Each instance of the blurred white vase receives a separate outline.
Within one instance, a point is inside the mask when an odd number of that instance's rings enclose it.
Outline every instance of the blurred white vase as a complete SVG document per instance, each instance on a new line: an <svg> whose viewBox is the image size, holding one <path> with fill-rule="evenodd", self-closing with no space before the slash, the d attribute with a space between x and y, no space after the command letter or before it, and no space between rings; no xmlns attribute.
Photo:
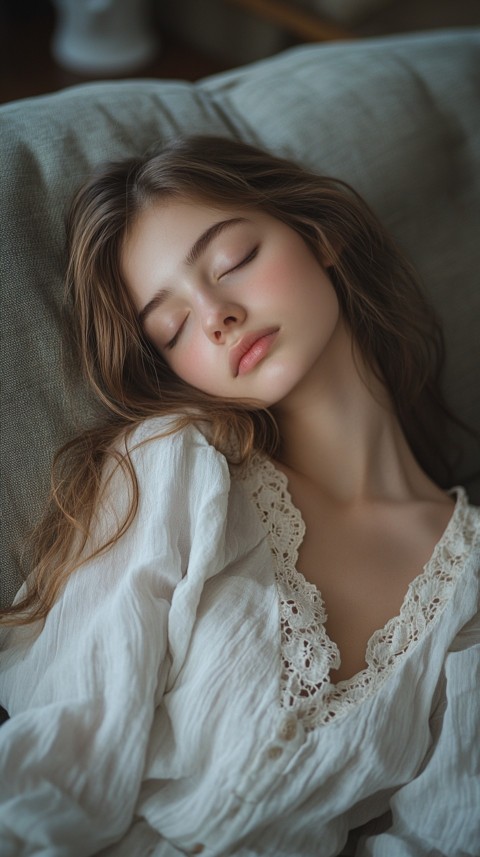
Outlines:
<svg viewBox="0 0 480 857"><path fill-rule="evenodd" d="M136 70L147 64L158 53L159 41L150 24L148 12L148 0L52 0L56 11L56 24L51 47L53 56L60 65L71 71L87 74L121 74Z"/></svg>

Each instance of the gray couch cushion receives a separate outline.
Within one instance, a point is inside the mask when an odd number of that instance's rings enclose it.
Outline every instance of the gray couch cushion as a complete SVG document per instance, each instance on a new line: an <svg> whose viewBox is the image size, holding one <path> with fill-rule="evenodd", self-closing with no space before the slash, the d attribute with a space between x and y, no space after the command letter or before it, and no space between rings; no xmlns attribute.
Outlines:
<svg viewBox="0 0 480 857"><path fill-rule="evenodd" d="M193 85L179 82L146 81L88 84L48 96L14 103L0 108L0 150L2 161L2 241L3 331L2 478L5 515L1 602L9 602L19 584L18 553L46 495L52 452L92 417L93 407L69 348L69 320L62 309L64 260L64 216L74 190L98 161L141 153L152 143L180 132L206 132L238 137L292 157L315 169L350 181L362 192L416 264L444 320L450 352L445 388L458 415L480 426L480 395L476 374L479 357L478 317L480 313L478 220L480 193L480 112L478 108L480 36L476 31L450 32L301 48ZM476 446L469 443L456 480L465 484L473 498L480 499L479 465Z"/></svg>

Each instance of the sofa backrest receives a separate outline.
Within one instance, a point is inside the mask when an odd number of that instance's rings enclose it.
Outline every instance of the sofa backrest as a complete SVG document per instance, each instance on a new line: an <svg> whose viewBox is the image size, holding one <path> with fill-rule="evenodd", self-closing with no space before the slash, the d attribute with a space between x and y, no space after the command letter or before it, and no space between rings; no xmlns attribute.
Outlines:
<svg viewBox="0 0 480 857"><path fill-rule="evenodd" d="M192 84L162 81L128 81L82 85L51 95L16 102L0 108L0 156L2 160L1 227L2 232L1 277L3 300L2 486L4 507L2 602L9 603L20 583L18 557L29 530L46 498L52 453L91 419L95 409L70 349L68 312L63 309L63 280L65 265L65 215L74 192L98 162L143 153L153 142L191 131L237 137L294 159L315 170L349 181L368 201L415 264L443 320L449 352L445 386L452 407L460 417L480 428L479 339L480 203L480 34L473 29L298 48L267 60ZM461 437L466 451L456 476L476 502L480 500L480 469L477 446Z"/></svg>

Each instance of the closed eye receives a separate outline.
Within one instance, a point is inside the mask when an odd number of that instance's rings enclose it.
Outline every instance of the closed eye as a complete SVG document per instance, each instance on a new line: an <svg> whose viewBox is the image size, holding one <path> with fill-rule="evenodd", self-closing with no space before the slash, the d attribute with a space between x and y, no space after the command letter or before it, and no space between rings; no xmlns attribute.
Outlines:
<svg viewBox="0 0 480 857"><path fill-rule="evenodd" d="M224 276L233 272L241 268L247 264L255 258L258 252L258 245L252 251L237 264L233 267L224 272L219 278L220 280Z"/></svg>
<svg viewBox="0 0 480 857"><path fill-rule="evenodd" d="M165 348L169 350L173 349L176 344L177 343L181 333L186 321L186 317L185 319L182 323L173 337L166 343Z"/></svg>

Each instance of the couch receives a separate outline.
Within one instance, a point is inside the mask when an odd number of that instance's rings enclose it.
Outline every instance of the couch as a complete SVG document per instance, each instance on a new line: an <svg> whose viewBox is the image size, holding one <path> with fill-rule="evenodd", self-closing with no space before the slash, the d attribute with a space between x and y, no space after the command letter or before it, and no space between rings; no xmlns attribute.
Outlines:
<svg viewBox="0 0 480 857"><path fill-rule="evenodd" d="M96 416L96 407L81 377L71 345L70 319L64 304L65 215L74 191L97 162L143 152L153 142L183 132L208 132L242 139L298 160L306 166L351 182L366 198L416 266L444 324L448 353L444 385L453 410L463 419L480 429L480 385L478 375L480 355L480 30L462 29L296 48L265 60L191 84L180 81L142 80L84 84L54 94L10 103L0 109L0 155L2 162L1 224L2 344L2 488L4 509L1 585L1 603L10 603L20 583L20 558L30 528L46 498L53 450ZM480 503L480 466L478 444L462 436L463 453L454 480L465 485L472 500Z"/></svg>

